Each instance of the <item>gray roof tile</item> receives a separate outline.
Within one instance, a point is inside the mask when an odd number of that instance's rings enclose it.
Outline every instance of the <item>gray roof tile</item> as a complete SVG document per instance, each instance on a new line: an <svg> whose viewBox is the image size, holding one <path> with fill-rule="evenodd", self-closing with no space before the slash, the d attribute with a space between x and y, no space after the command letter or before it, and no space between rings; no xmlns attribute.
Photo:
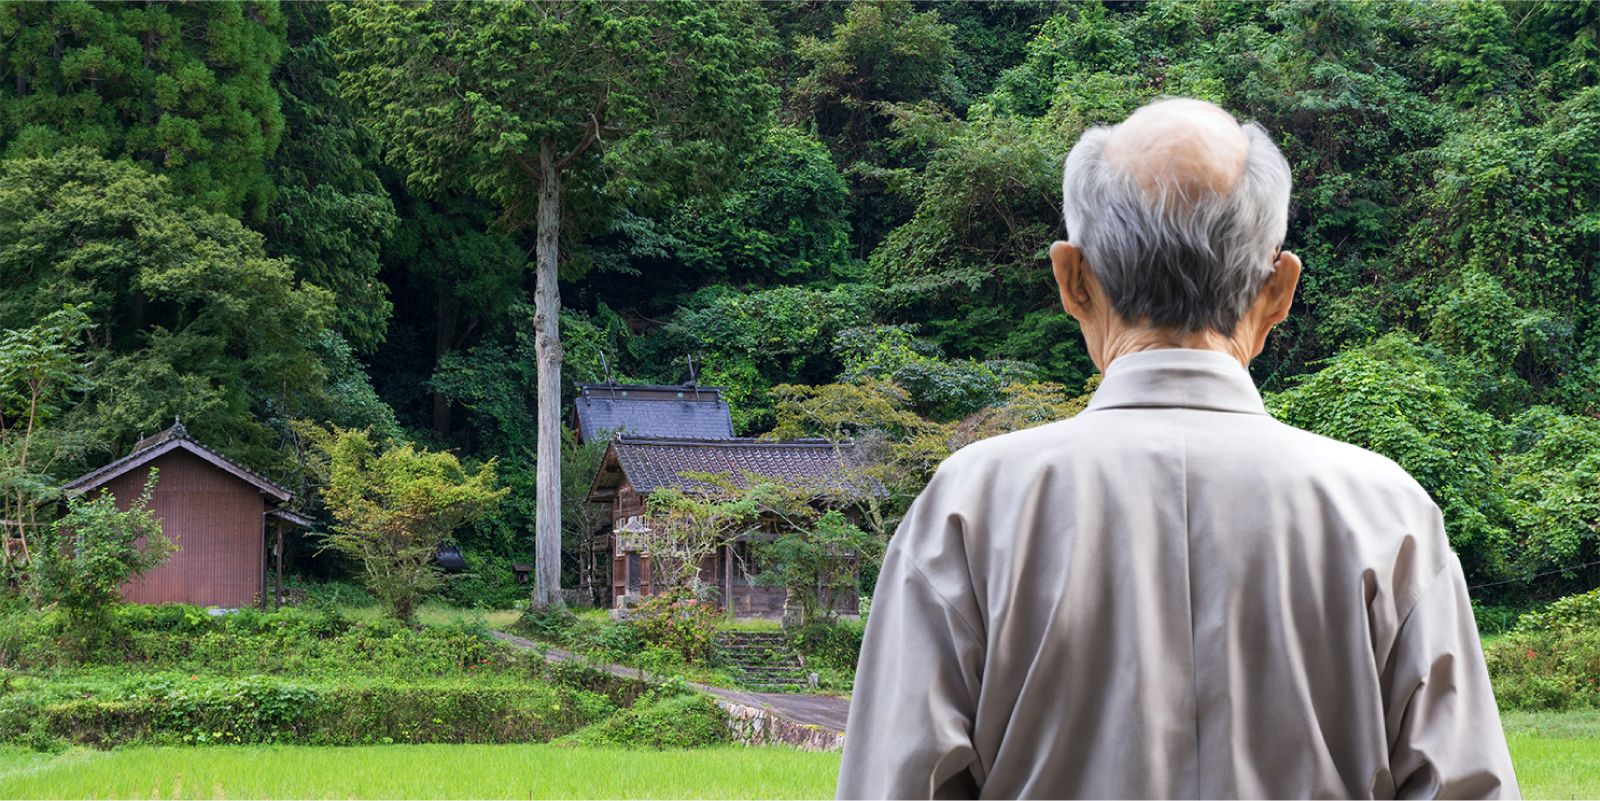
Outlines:
<svg viewBox="0 0 1600 801"><path fill-rule="evenodd" d="M764 477L790 481L801 479L825 479L836 474L839 468L853 465L856 460L855 444L846 442L837 446L824 440L777 441L741 438L712 441L708 440L624 437L616 438L613 444L620 466L635 491L646 494L658 488L671 487L688 490L706 488L706 484L686 478L683 473L729 473L735 484L744 485L753 477Z"/></svg>
<svg viewBox="0 0 1600 801"><path fill-rule="evenodd" d="M734 436L729 407L721 398L722 388L715 387L658 386L650 385L601 385L580 385L581 393L575 402L579 432L585 441L607 436L605 432L628 434L643 437L680 437L704 439L728 439Z"/></svg>

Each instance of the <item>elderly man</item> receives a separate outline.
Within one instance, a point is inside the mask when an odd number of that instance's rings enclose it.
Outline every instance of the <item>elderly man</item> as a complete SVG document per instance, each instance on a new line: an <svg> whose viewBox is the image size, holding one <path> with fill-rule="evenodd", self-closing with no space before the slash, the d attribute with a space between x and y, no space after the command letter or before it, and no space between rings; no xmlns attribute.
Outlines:
<svg viewBox="0 0 1600 801"><path fill-rule="evenodd" d="M1089 353L1105 376L1086 411L1072 419L979 442L945 460L888 547L867 627L845 742L838 797L1334 797L1517 796L1517 790L1458 561L1450 550L1439 511L1418 484L1387 458L1282 425L1268 415L1245 367L1290 308L1301 262L1277 247L1285 233L1290 180L1287 164L1263 130L1200 100L1168 99L1143 107L1119 126L1087 131L1066 161L1064 214L1072 240L1049 250L1063 305L1080 322Z"/></svg>

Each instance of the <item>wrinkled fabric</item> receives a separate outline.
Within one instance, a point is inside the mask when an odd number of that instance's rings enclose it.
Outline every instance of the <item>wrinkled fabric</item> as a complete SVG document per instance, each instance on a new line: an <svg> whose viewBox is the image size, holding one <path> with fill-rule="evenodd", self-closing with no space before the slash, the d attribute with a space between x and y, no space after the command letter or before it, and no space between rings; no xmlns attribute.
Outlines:
<svg viewBox="0 0 1600 801"><path fill-rule="evenodd" d="M1518 789L1489 683L1460 564L1449 548L1439 510L1417 483L1386 457L1280 424L1267 414L1247 371L1224 353L1158 349L1113 361L1086 411L1072 419L977 442L945 460L890 542L871 605L846 733L838 798L1125 798L1518 797Z"/></svg>

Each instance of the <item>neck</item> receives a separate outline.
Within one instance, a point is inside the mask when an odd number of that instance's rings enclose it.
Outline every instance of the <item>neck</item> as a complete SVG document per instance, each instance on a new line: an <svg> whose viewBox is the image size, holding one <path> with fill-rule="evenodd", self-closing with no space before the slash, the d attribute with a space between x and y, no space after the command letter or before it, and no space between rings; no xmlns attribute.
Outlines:
<svg viewBox="0 0 1600 801"><path fill-rule="evenodd" d="M1112 326L1097 347L1091 346L1091 357L1102 371L1118 357L1132 353L1163 349L1192 349L1217 351L1229 355L1247 367L1254 354L1250 353L1242 337L1225 335L1210 330L1188 333L1173 329L1162 329L1123 324Z"/></svg>

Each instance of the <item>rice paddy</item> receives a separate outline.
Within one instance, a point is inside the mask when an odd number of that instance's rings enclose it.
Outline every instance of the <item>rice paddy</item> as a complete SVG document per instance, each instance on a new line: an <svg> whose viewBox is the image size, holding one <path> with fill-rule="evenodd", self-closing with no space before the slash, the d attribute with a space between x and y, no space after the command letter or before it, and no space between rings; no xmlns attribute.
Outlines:
<svg viewBox="0 0 1600 801"><path fill-rule="evenodd" d="M180 748L128 748L104 752L75 749L54 756L14 746L0 747L0 798L322 798L423 799L448 798L820 798L832 796L840 760L837 753L809 753L783 748L732 747L686 751L562 747L547 745L396 745L340 748L291 746ZM1600 711L1568 713L1505 713L1504 723L1523 794L1530 799L1600 798Z"/></svg>
<svg viewBox="0 0 1600 801"><path fill-rule="evenodd" d="M840 762L837 753L809 753L783 748L722 748L688 751L570 748L542 745L397 745L341 748L294 746L181 748L132 748L104 752L76 749L54 756L8 747L0 750L0 798L128 798L203 799L276 798L334 799L563 798L831 798Z"/></svg>

